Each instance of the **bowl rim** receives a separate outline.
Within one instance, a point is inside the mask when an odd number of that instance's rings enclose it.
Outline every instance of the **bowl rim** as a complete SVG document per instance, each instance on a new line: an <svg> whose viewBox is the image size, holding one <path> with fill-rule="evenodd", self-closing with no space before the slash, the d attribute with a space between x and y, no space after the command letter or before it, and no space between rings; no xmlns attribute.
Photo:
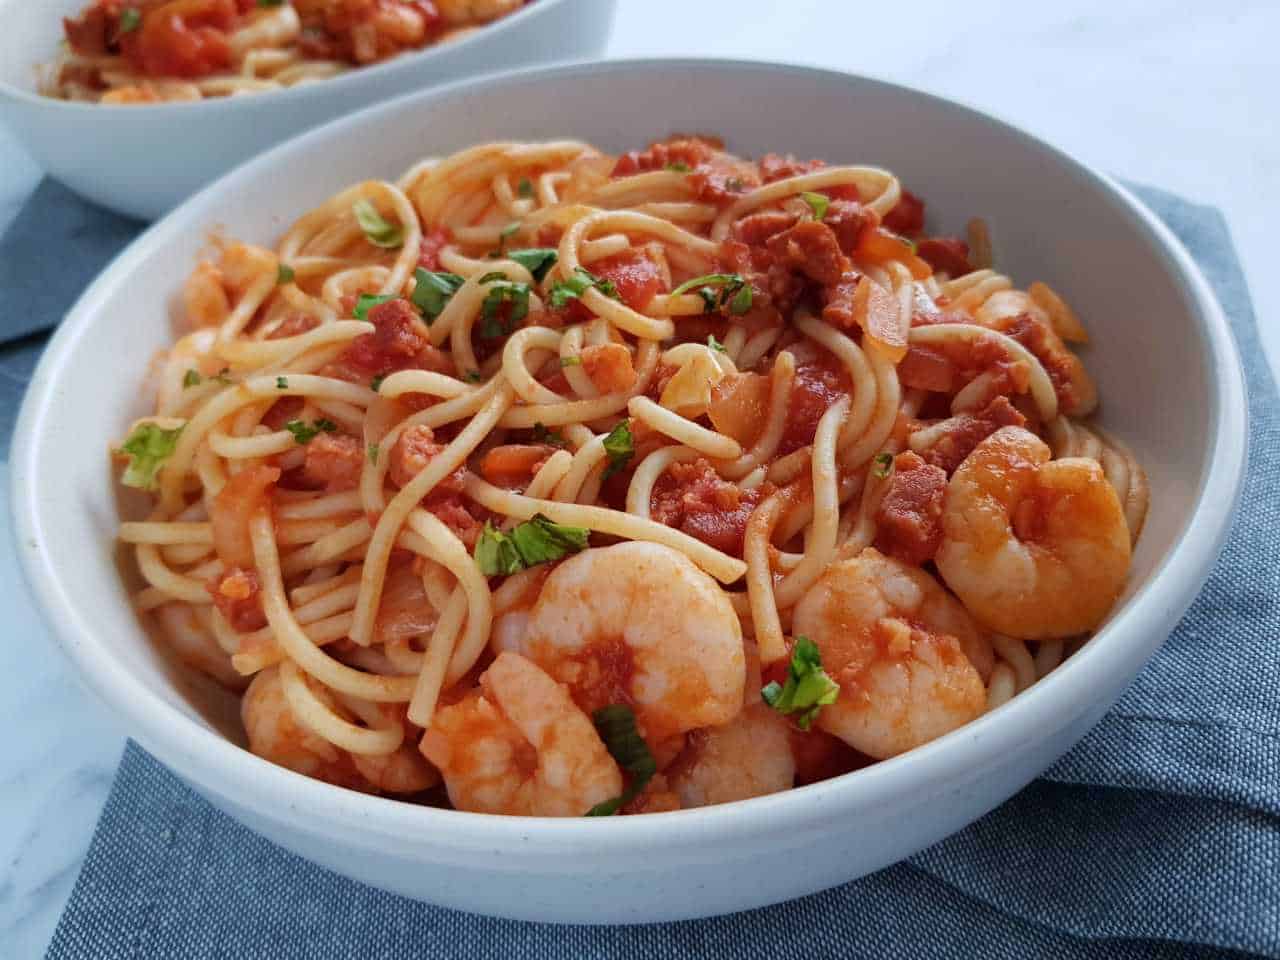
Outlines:
<svg viewBox="0 0 1280 960"><path fill-rule="evenodd" d="M323 78L322 82L304 83L276 90L259 91L247 96L206 98L193 101L168 101L146 105L146 115L163 120L193 111L220 112L268 109L256 105L262 103L286 105L292 101L313 96L316 89L333 90L331 84L339 83L348 88L363 82L410 72L429 58L469 48L490 38L493 31L510 28L547 16L556 7L576 0L531 0L516 12L485 24L460 39L444 44L436 43L333 76ZM136 105L61 100L9 82L0 77L0 94L29 104L73 113L86 111L139 112ZM616 8L617 0L588 0L593 3L607 3ZM480 76L492 73L486 66L471 76ZM42 61L33 61L28 65L34 70Z"/></svg>
<svg viewBox="0 0 1280 960"><path fill-rule="evenodd" d="M1169 228L1120 184L1047 142L966 103L870 76L778 62L683 57L630 59L551 65L468 79L408 94L348 115L291 138L217 179L157 222L127 246L81 295L47 345L26 392L14 433L11 461L13 530L25 578L57 640L84 683L123 719L129 734L190 783L270 821L287 821L298 834L331 839L331 826L341 826L352 845L398 851L429 846L436 858L496 850L569 859L575 854L605 857L644 849L697 850L753 834L775 817L785 817L789 830L814 829L853 807L866 808L965 779L1026 742L1020 731L1034 721L1049 735L1097 706L1095 677L1121 674L1130 679L1165 640L1168 631L1196 597L1225 542L1243 484L1247 447L1247 403L1242 367L1231 328L1205 277ZM825 85L871 85L908 98L923 97L1053 154L1128 219L1178 280L1206 361L1211 396L1207 466L1198 480L1194 506L1150 577L1087 645L1033 688L957 730L907 753L832 779L775 794L718 806L623 818L537 818L473 813L428 807L352 791L303 776L252 754L153 694L102 647L82 640L93 632L92 618L63 587L44 543L36 457L43 422L54 399L60 370L93 322L97 300L149 258L167 235L187 231L187 211L335 135L344 125L367 123L471 92L520 84L532 79L570 82L613 73L660 72L676 69L728 76L744 73L783 74Z"/></svg>

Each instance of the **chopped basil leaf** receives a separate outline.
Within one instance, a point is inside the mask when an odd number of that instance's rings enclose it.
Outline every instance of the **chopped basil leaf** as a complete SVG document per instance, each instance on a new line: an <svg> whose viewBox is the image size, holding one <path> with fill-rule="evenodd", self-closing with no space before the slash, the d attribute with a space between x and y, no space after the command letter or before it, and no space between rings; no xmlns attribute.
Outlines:
<svg viewBox="0 0 1280 960"><path fill-rule="evenodd" d="M907 238L901 238L908 246L912 255L917 255L918 251L918 245L917 241Z"/></svg>
<svg viewBox="0 0 1280 960"><path fill-rule="evenodd" d="M208 379L214 380L225 385L229 385L233 382L228 375L229 371L229 367L225 367L220 370L218 374Z"/></svg>
<svg viewBox="0 0 1280 960"><path fill-rule="evenodd" d="M619 295L614 284L610 281L595 276L581 267L577 267L572 275L566 279L553 285L550 292L550 301L553 308L560 309L567 305L569 300L577 299L589 289L594 287L607 297L619 300Z"/></svg>
<svg viewBox="0 0 1280 960"><path fill-rule="evenodd" d="M873 476L878 479L884 479L888 477L892 471L894 462L894 458L892 454L886 452L876 455L874 458Z"/></svg>
<svg viewBox="0 0 1280 960"><path fill-rule="evenodd" d="M288 381L286 377L282 376L278 376L276 379L276 386L278 390L284 390L288 389Z"/></svg>
<svg viewBox="0 0 1280 960"><path fill-rule="evenodd" d="M534 189L531 180L527 177L522 177L518 183L517 192L519 197L524 198L531 198L534 194Z"/></svg>
<svg viewBox="0 0 1280 960"><path fill-rule="evenodd" d="M612 704L594 711L592 718L600 737L612 757L629 776L629 783L621 796L599 803L586 812L586 816L611 816L640 794L657 771L657 764L647 744L639 734L633 709L625 704Z"/></svg>
<svg viewBox="0 0 1280 960"><path fill-rule="evenodd" d="M507 241L519 231L521 224L517 221L509 224L502 229L499 234L499 244L497 249L490 251L488 255L492 259L503 255L505 251Z"/></svg>
<svg viewBox="0 0 1280 960"><path fill-rule="evenodd" d="M825 218L830 202L830 198L823 194L814 192L803 192L799 195L811 209L814 219L821 222Z"/></svg>
<svg viewBox="0 0 1280 960"><path fill-rule="evenodd" d="M398 298L393 294L376 296L367 294L360 294L353 310L353 316L360 320L367 320L369 311L374 307L388 302Z"/></svg>
<svg viewBox="0 0 1280 960"><path fill-rule="evenodd" d="M321 432L333 432L337 430L337 426L333 421L323 418L313 422L312 424L308 424L301 420L292 420L285 423L285 429L289 431L299 445L305 445Z"/></svg>
<svg viewBox="0 0 1280 960"><path fill-rule="evenodd" d="M504 275L497 273L485 275L481 282L490 282L499 277L490 287L481 305L481 317L483 321L480 331L480 336L486 338L494 338L503 336L512 332L528 314L530 289L528 284L506 280ZM510 303L511 307L504 320L497 315L503 303Z"/></svg>
<svg viewBox="0 0 1280 960"><path fill-rule="evenodd" d="M120 14L118 28L118 36L134 31L141 25L142 15L138 9L134 8L124 8Z"/></svg>
<svg viewBox="0 0 1280 960"><path fill-rule="evenodd" d="M483 378L479 370L470 370L465 373L465 379L470 382L480 382Z"/></svg>
<svg viewBox="0 0 1280 960"><path fill-rule="evenodd" d="M628 420L624 419L617 424L604 439L603 445L609 459L609 464L604 475L606 479L615 473L625 468L635 454L633 437Z"/></svg>
<svg viewBox="0 0 1280 960"><path fill-rule="evenodd" d="M707 346L716 352L727 353L725 346L713 335L709 335L707 341Z"/></svg>
<svg viewBox="0 0 1280 960"><path fill-rule="evenodd" d="M549 429L543 423L539 422L533 426L531 437L534 443L542 443L560 447L564 447L566 442L560 433Z"/></svg>
<svg viewBox="0 0 1280 960"><path fill-rule="evenodd" d="M474 555L481 572L487 576L505 576L536 565L558 559L586 548L590 533L588 529L555 523L539 513L505 533L486 522L476 546Z"/></svg>
<svg viewBox="0 0 1280 960"><path fill-rule="evenodd" d="M572 355L559 358L561 368L573 366L581 365L582 361L580 356L576 355Z"/></svg>
<svg viewBox="0 0 1280 960"><path fill-rule="evenodd" d="M541 282L550 268L557 262L558 256L557 250L553 248L527 248L508 252L508 257L526 268L533 276L535 281Z"/></svg>
<svg viewBox="0 0 1280 960"><path fill-rule="evenodd" d="M185 424L168 430L154 423L142 423L137 426L121 447L121 451L129 456L129 462L122 476L122 483L127 486L148 490L158 489L157 475L164 462L172 455Z"/></svg>
<svg viewBox="0 0 1280 960"><path fill-rule="evenodd" d="M688 173L691 169L688 164L678 161L666 164L665 169L669 171L684 173Z"/></svg>
<svg viewBox="0 0 1280 960"><path fill-rule="evenodd" d="M277 284L279 285L293 282L295 278L295 272L292 267L284 263L278 264L277 279Z"/></svg>
<svg viewBox="0 0 1280 960"><path fill-rule="evenodd" d="M402 227L391 223L384 219L373 204L368 199L359 199L352 206L353 215L368 241L375 246L386 249L402 247L404 231Z"/></svg>
<svg viewBox="0 0 1280 960"><path fill-rule="evenodd" d="M283 5L284 0L257 0L257 6L261 8L266 8L277 7Z"/></svg>
<svg viewBox="0 0 1280 960"><path fill-rule="evenodd" d="M504 281L508 279L506 275L500 271L493 271L486 273L479 278L478 283L488 283L496 281Z"/></svg>
<svg viewBox="0 0 1280 960"><path fill-rule="evenodd" d="M373 377L370 382L370 389L375 392L379 391L381 385L385 378L386 374L380 374Z"/></svg>
<svg viewBox="0 0 1280 960"><path fill-rule="evenodd" d="M415 271L416 286L410 300L425 316L428 324L442 312L450 299L464 283L464 278L456 274L429 271L419 266Z"/></svg>
<svg viewBox="0 0 1280 960"><path fill-rule="evenodd" d="M376 443L368 443L366 450L367 456L371 464L375 466L377 465L380 446Z"/></svg>
<svg viewBox="0 0 1280 960"><path fill-rule="evenodd" d="M805 636L797 636L785 683L770 682L761 691L762 700L779 713L794 715L797 726L803 730L808 730L822 707L836 702L840 688L822 668L820 652L817 646Z"/></svg>
<svg viewBox="0 0 1280 960"><path fill-rule="evenodd" d="M670 294L674 296L689 292L700 286L716 286L733 285L738 286L744 283L743 277L739 274L718 273L705 275L693 278L679 285Z"/></svg>
<svg viewBox="0 0 1280 960"><path fill-rule="evenodd" d="M184 389L199 385L203 379L197 370L193 369L188 369L184 375L183 380L183 385Z"/></svg>
<svg viewBox="0 0 1280 960"><path fill-rule="evenodd" d="M751 286L740 274L725 274L721 273L695 277L681 284L671 292L673 296L694 291L701 297L704 303L704 312L712 312L725 308L734 315L743 315L751 309L753 298Z"/></svg>

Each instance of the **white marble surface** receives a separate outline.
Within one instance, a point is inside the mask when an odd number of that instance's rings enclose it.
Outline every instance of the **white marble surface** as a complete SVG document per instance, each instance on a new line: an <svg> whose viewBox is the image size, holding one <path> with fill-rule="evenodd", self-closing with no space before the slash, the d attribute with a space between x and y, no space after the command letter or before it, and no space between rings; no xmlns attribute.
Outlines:
<svg viewBox="0 0 1280 960"><path fill-rule="evenodd" d="M1102 169L1216 205L1225 212L1245 265L1272 365L1280 358L1280 282L1270 230L1280 203L1280 140L1274 108L1280 6L1271 0L1211 5L1176 0L1060 0L1052 5L995 0L931 0L886 4L828 0L622 0L610 53L614 56L696 55L783 60L869 73L963 100L1021 125ZM41 955L66 901L108 790L124 733L78 686L50 644L22 585L10 548L0 548L0 588L7 636L0 648L0 728L11 732L0 760L0 957L24 958ZM38 170L0 127L0 230L38 180ZM8 544L8 476L0 476L2 542Z"/></svg>

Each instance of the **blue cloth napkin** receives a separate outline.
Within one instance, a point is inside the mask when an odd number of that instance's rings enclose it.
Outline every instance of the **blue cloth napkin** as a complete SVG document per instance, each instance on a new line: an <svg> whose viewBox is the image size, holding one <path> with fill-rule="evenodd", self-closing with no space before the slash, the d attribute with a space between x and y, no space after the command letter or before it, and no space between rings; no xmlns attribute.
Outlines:
<svg viewBox="0 0 1280 960"><path fill-rule="evenodd" d="M1280 954L1280 663L1275 638L1280 635L1280 473L1280 429L1276 393L1256 332L1248 294L1225 224L1217 211L1144 187L1138 193L1178 233L1209 276L1232 322L1248 368L1251 422L1250 465L1241 514L1211 581L1167 643L1118 704L1076 749L1014 799L965 830L901 864L834 890L770 908L709 920L630 928L564 927L488 919L421 904L355 884L283 851L217 812L135 744L127 747L115 784L48 956L54 960L116 958L271 957L580 958L622 957L655 960L692 956L760 958L1187 958ZM39 347L31 339L0 349L0 411L10 412ZM23 217L41 222L45 189ZM67 246L51 242L42 257L68 256ZM129 225L102 221L104 230L128 231Z"/></svg>

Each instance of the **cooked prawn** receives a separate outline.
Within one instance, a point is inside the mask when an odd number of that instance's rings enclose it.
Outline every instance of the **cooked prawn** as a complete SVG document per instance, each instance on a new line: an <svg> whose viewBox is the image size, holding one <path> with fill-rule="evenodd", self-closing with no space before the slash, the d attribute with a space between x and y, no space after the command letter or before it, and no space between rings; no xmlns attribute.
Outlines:
<svg viewBox="0 0 1280 960"><path fill-rule="evenodd" d="M746 799L792 788L796 777L796 762L792 751L790 725L783 716L764 704L757 693L763 685L758 654L754 643L745 643L747 704L741 713L724 725L694 730L683 738L684 747L669 764L658 763L664 771L666 785L678 798L680 807L689 808Z"/></svg>
<svg viewBox="0 0 1280 960"><path fill-rule="evenodd" d="M241 700L241 718L248 737L250 750L263 758L307 776L356 789L368 790L369 786L356 769L350 754L310 731L295 718L285 696L278 668L274 666L257 673Z"/></svg>
<svg viewBox="0 0 1280 960"><path fill-rule="evenodd" d="M607 547L590 549L571 557L550 574L530 612L520 643L526 655L571 689L576 702L588 713L613 702L632 705L642 732L650 742L701 727L726 723L742 709L745 675L743 644L739 620L721 587L683 555L663 545L629 542Z"/></svg>
<svg viewBox="0 0 1280 960"><path fill-rule="evenodd" d="M689 733L686 749L666 772L668 786L678 795L683 809L740 800L785 790L794 786L796 767L790 744L789 725L782 715L762 704L752 704L726 724Z"/></svg>
<svg viewBox="0 0 1280 960"><path fill-rule="evenodd" d="M588 717L573 702L565 688L524 657L510 652L500 653L480 679L481 688L456 703L440 708L420 744L423 755L441 771L451 801L458 810L515 815L554 816L580 816L596 805L622 793L622 775Z"/></svg>
<svg viewBox="0 0 1280 960"><path fill-rule="evenodd" d="M986 701L984 679L991 674L994 657L990 641L958 602L922 568L909 567L868 547L855 557L834 564L797 603L793 616L793 633L807 636L820 650L824 668L840 686L838 700L820 711L817 724L863 753L882 759L910 750L972 720L984 712Z"/></svg>
<svg viewBox="0 0 1280 960"><path fill-rule="evenodd" d="M943 538L935 560L942 578L978 620L995 631L1022 639L1038 640L1068 637L1095 629L1111 608L1125 585L1130 559L1130 536L1117 495L1096 461L1083 458L1050 459L1050 448L1035 435L1019 427L1003 427L979 444L956 471L949 482L943 513Z"/></svg>

